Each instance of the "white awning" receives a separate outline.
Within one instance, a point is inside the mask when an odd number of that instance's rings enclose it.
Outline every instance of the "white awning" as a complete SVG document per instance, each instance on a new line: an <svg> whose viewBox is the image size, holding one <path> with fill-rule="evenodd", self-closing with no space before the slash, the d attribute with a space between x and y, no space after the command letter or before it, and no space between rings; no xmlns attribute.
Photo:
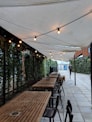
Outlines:
<svg viewBox="0 0 92 122"><path fill-rule="evenodd" d="M1 26L31 46L46 56L50 58L52 58L56 60L67 60L73 57L75 51L87 46L91 43L92 39L92 0L0 0L0 26ZM61 33L57 35L57 29L60 28ZM34 41L34 36L38 37L36 41Z"/></svg>

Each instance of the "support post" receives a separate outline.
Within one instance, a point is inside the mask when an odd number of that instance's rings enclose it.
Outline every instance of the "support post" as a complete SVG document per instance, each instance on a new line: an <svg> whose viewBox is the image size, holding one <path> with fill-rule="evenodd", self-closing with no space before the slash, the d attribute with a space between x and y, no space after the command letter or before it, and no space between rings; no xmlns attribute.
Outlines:
<svg viewBox="0 0 92 122"><path fill-rule="evenodd" d="M6 53L6 49L5 42L4 40L4 44L3 57L3 104L5 104L5 90L6 78L6 61L5 59L6 55L5 57Z"/></svg>
<svg viewBox="0 0 92 122"><path fill-rule="evenodd" d="M75 58L75 54L74 57L74 75L75 87L76 85L76 67Z"/></svg>
<svg viewBox="0 0 92 122"><path fill-rule="evenodd" d="M92 42L90 45L90 55L91 63L90 61L91 65L91 78L90 76L91 84L91 106L92 104Z"/></svg>

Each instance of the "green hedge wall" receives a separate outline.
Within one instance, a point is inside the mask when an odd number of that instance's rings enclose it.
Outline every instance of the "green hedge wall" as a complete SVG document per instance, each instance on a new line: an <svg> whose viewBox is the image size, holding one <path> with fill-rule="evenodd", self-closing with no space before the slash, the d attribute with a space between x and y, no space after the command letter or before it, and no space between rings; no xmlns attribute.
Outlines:
<svg viewBox="0 0 92 122"><path fill-rule="evenodd" d="M50 68L51 66L54 70L55 72L57 69L57 61L56 61L49 59L46 58L44 61L44 72L45 76L48 76L50 72Z"/></svg>
<svg viewBox="0 0 92 122"><path fill-rule="evenodd" d="M72 71L75 71L75 69L77 73L81 73L90 74L90 58L88 57L83 57L81 58L76 58L74 62L74 60L70 60L70 62L72 66ZM75 66L74 64L75 61Z"/></svg>

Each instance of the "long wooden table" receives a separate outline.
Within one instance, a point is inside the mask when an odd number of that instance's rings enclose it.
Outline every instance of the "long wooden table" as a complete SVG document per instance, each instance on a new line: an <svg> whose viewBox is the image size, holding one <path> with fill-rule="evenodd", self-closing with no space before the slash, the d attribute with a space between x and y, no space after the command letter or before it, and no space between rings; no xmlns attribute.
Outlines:
<svg viewBox="0 0 92 122"><path fill-rule="evenodd" d="M53 73L49 74L49 77L56 78L60 77L59 76L59 73L57 72L51 72Z"/></svg>
<svg viewBox="0 0 92 122"><path fill-rule="evenodd" d="M49 99L51 95L51 92L49 92L45 91L47 92L38 91L40 92L36 91L26 91L22 93L18 96L12 100L10 101L0 108L0 122L40 122L41 118L48 103Z"/></svg>
<svg viewBox="0 0 92 122"><path fill-rule="evenodd" d="M48 90L52 90L54 88L57 78L56 77L52 78L51 77L49 78L44 78L39 81L33 85L32 86L33 89L38 90L42 90L40 89L45 90L47 89Z"/></svg>
<svg viewBox="0 0 92 122"><path fill-rule="evenodd" d="M52 78L58 78L59 74L50 74L49 77Z"/></svg>

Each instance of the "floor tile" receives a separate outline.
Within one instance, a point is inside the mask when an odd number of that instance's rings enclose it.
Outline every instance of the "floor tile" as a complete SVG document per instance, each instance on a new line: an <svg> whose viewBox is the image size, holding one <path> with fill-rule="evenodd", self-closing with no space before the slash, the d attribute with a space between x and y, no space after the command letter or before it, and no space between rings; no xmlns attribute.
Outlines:
<svg viewBox="0 0 92 122"><path fill-rule="evenodd" d="M60 112L61 117L63 121L61 122L64 122L64 120L66 112L66 108L67 100L69 99L71 101L73 109L73 116L74 114L73 122L92 122L92 110L91 99L90 80L89 75L82 74L78 73L76 73L76 86L75 84L74 77L74 73L72 72L71 78L70 80L69 73L68 71L62 71L61 69L60 73L64 75L65 75L66 79L63 85L65 93L65 94L65 98L63 93L61 93L62 96L64 109L61 109L61 105L59 104L58 108ZM55 118L55 122L60 122L59 119L58 115L56 114ZM49 122L49 119L44 119L42 118L41 122ZM67 122L69 122L69 118L67 118Z"/></svg>

